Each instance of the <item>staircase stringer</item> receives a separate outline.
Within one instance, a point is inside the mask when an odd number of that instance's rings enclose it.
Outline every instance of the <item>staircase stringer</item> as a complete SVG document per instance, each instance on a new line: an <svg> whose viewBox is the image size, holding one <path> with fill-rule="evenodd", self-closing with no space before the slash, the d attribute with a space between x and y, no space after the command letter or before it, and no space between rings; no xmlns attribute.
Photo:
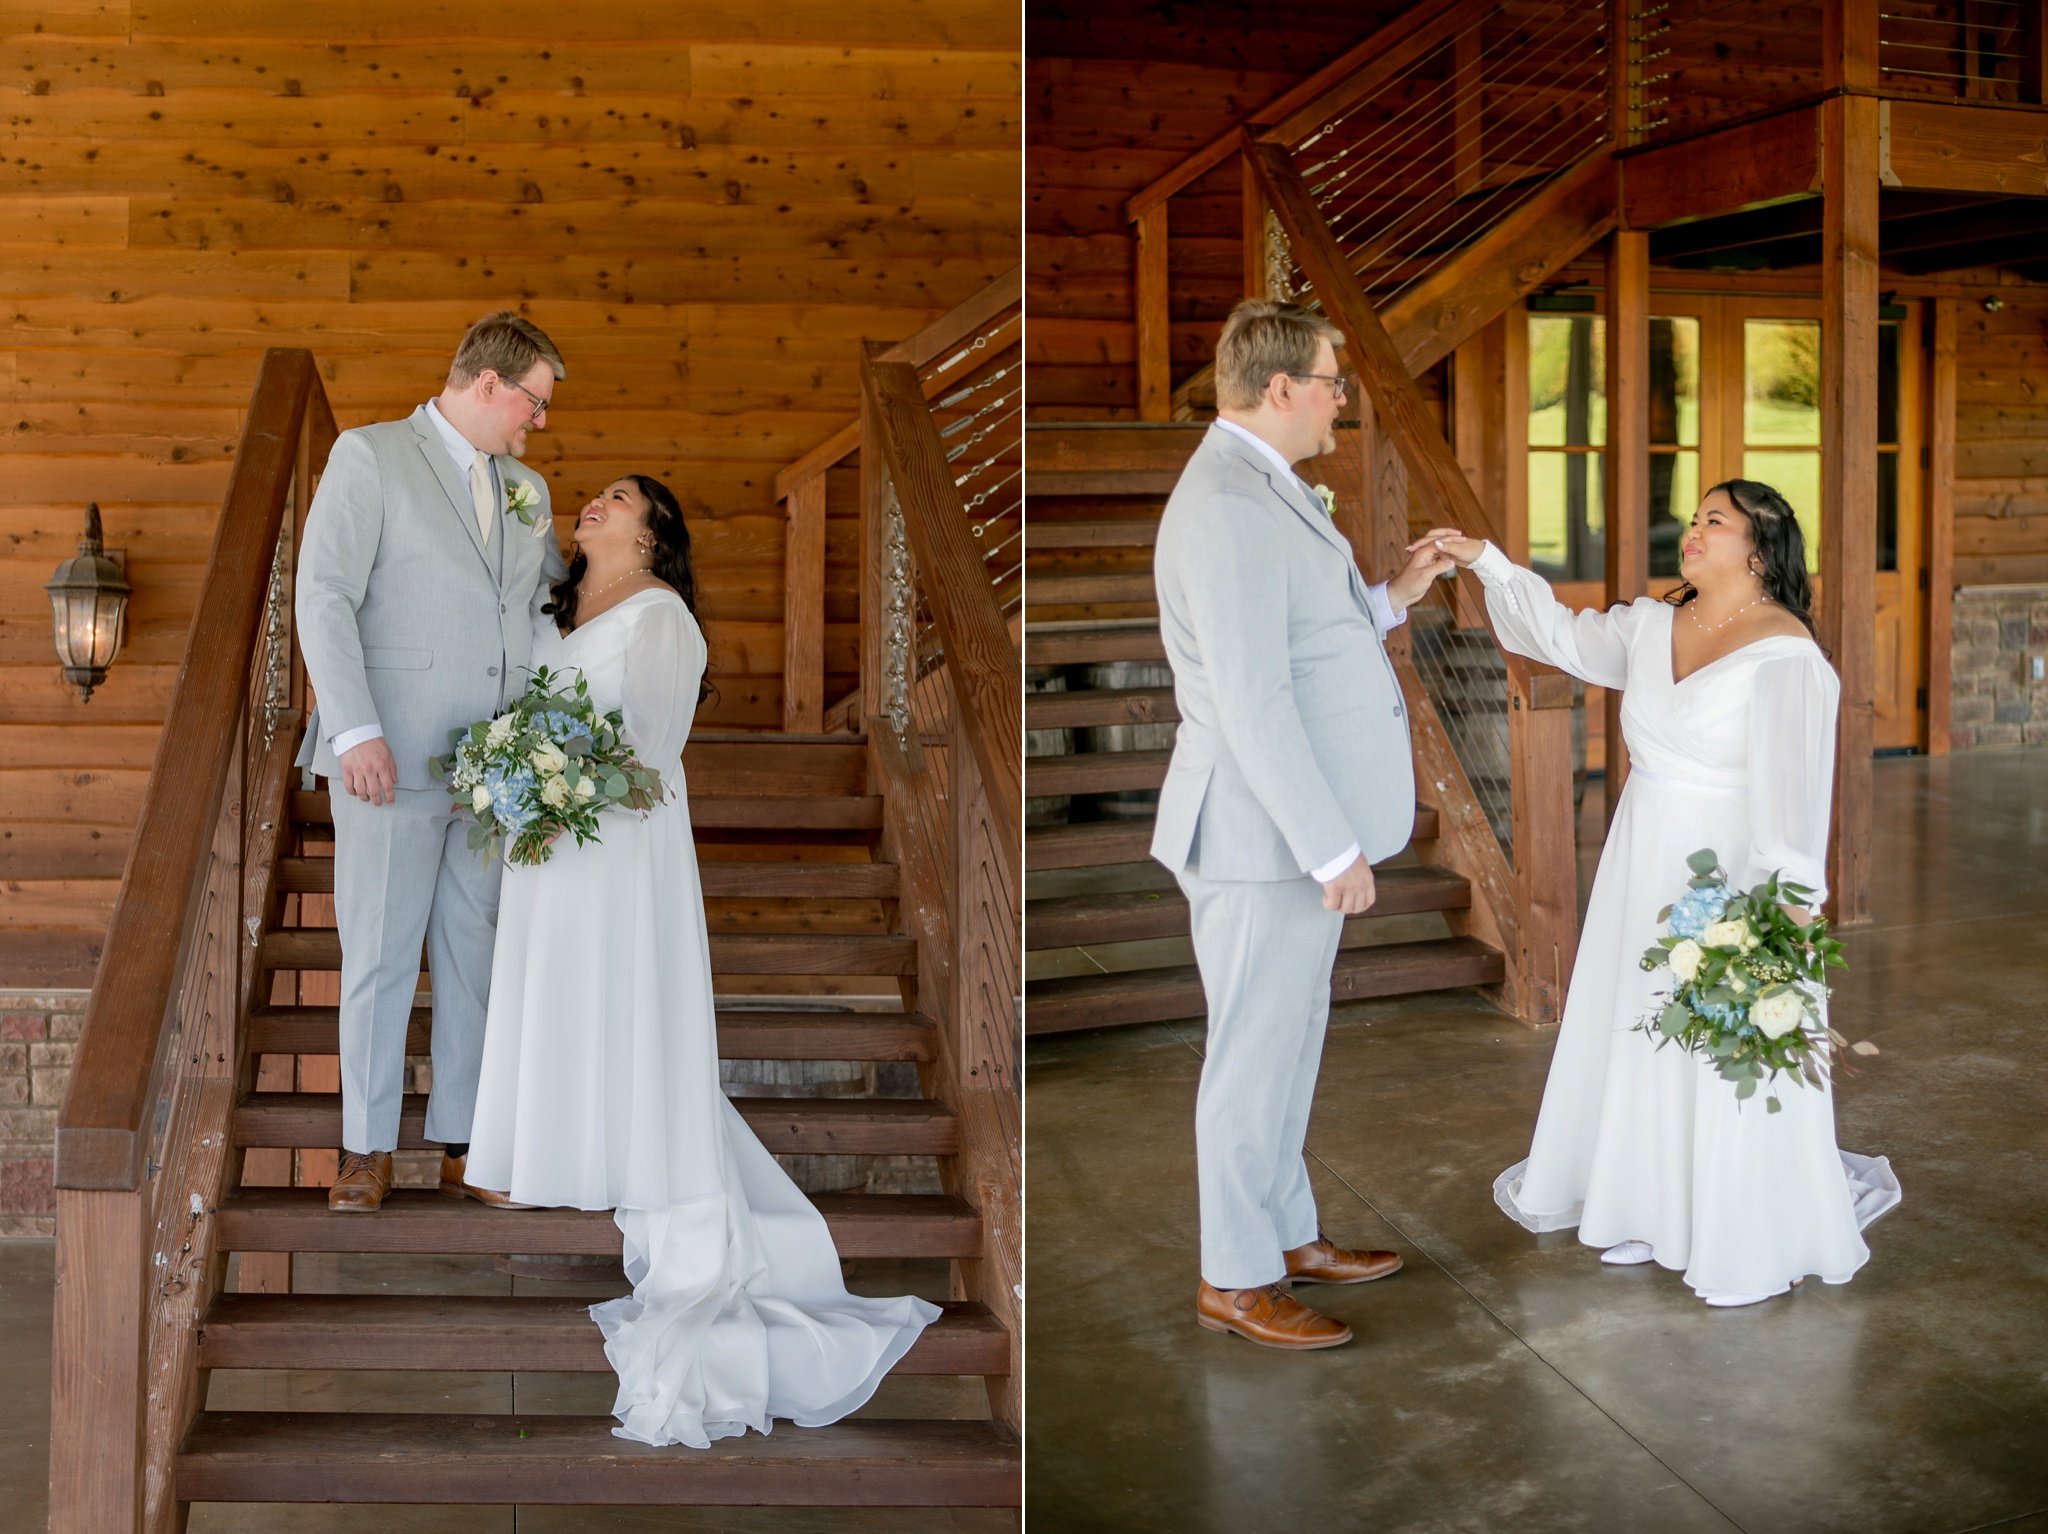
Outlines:
<svg viewBox="0 0 2048 1534"><path fill-rule="evenodd" d="M1344 333L1349 357L1373 406L1376 429L1387 434L1408 467L1411 483L1447 527L1484 527L1487 517L1388 330L1370 305L1285 147L1263 142L1247 149L1248 161L1322 302L1324 314ZM1543 860L1527 855L1511 866L1468 781L1447 749L1437 761L1433 742L1449 743L1432 707L1414 711L1422 780L1453 842L1454 868L1472 880L1473 922L1490 918L1503 938L1509 976L1495 997L1512 1014L1531 1023L1555 1022L1562 1014L1562 985L1575 944L1576 893L1576 871L1570 858ZM1512 781L1516 827L1530 826L1542 846L1571 845L1571 764L1568 752L1552 761L1560 723L1569 741L1569 691L1519 657L1508 655ZM1419 676L1402 677L1411 702L1428 700ZM1546 750L1539 757L1531 747L1539 738Z"/></svg>

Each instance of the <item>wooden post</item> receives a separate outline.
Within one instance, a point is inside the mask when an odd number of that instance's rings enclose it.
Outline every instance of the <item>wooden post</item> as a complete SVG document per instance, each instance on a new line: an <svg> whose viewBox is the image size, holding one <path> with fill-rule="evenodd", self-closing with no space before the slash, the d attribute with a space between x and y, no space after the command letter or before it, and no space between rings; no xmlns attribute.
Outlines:
<svg viewBox="0 0 2048 1534"><path fill-rule="evenodd" d="M147 1197L143 1190L91 1191L57 1188L57 1227L52 1349L52 1399L49 1523L50 1534L117 1534L143 1528L146 1392Z"/></svg>
<svg viewBox="0 0 2048 1534"><path fill-rule="evenodd" d="M1607 399L1605 605L1631 601L1647 592L1650 479L1648 398L1649 378L1649 235L1640 231L1618 231L1609 237L1606 279L1606 395ZM1605 818L1611 826L1626 780L1629 764L1621 726L1621 691L1604 689Z"/></svg>
<svg viewBox="0 0 2048 1534"><path fill-rule="evenodd" d="M885 710L883 652L887 624L885 611L887 592L885 536L887 472L879 444L872 403L863 390L859 421L860 588L860 727ZM874 341L863 343L863 373L889 348Z"/></svg>
<svg viewBox="0 0 2048 1534"><path fill-rule="evenodd" d="M2020 23L2016 40L2021 59L2020 100L2029 104L2048 103L2048 0L2023 0L2020 10Z"/></svg>
<svg viewBox="0 0 2048 1534"><path fill-rule="evenodd" d="M824 617L826 562L826 471L819 471L792 488L786 500L785 594L785 665L782 726L787 733L816 733L823 730L824 694Z"/></svg>
<svg viewBox="0 0 2048 1534"><path fill-rule="evenodd" d="M1958 305L1953 297L1932 300L1932 372L1928 394L1928 464L1924 502L1925 529L1923 555L1926 578L1926 664L1924 668L1927 702L1923 717L1923 749L1930 755L1949 755L1952 690L1954 515L1957 413Z"/></svg>
<svg viewBox="0 0 2048 1534"><path fill-rule="evenodd" d="M1241 180L1243 294L1245 298L1262 299L1272 297L1268 273L1267 248L1267 227L1268 207L1249 159L1240 158Z"/></svg>
<svg viewBox="0 0 2048 1534"><path fill-rule="evenodd" d="M1139 420L1161 422L1171 420L1172 396L1169 291L1169 204L1163 201L1146 209L1137 220L1136 339Z"/></svg>
<svg viewBox="0 0 2048 1534"><path fill-rule="evenodd" d="M1509 746L1512 778L1513 863L1521 917L1514 928L1520 1016L1540 1026L1560 1022L1576 952L1577 885L1572 756L1573 685L1561 674L1510 668Z"/></svg>
<svg viewBox="0 0 2048 1534"><path fill-rule="evenodd" d="M1610 73L1609 80L1609 135L1615 148L1627 148L1636 142L1636 103L1641 81L1640 48L1636 39L1634 8L1638 0L1608 0L1608 21Z"/></svg>
<svg viewBox="0 0 2048 1534"><path fill-rule="evenodd" d="M1824 0L1822 54L1823 85L1826 90L1876 91L1879 61L1879 0ZM1974 59L1974 44L1969 53Z"/></svg>
<svg viewBox="0 0 2048 1534"><path fill-rule="evenodd" d="M1821 335L1822 479L1820 628L1822 643L1831 650L1842 690L1834 803L1835 830L1830 866L1831 906L1837 925L1856 924L1870 919L1872 792L1875 666L1875 589L1878 396L1878 101L1871 96L1838 96L1825 102L1823 166L1824 207Z"/></svg>

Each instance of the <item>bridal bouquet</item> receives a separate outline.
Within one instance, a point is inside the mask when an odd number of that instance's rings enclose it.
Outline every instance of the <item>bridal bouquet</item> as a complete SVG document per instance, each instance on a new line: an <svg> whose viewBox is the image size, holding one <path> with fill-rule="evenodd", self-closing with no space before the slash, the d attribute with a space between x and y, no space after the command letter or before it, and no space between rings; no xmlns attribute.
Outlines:
<svg viewBox="0 0 2048 1534"><path fill-rule="evenodd" d="M467 836L471 849L495 855L503 848L507 863L535 866L548 860L553 836L567 832L580 844L597 840L598 815L616 806L644 811L659 805L665 795L659 774L639 763L621 737L622 715L616 710L600 714L589 699L587 684L579 673L574 682L543 667L533 673L529 686L504 714L451 733L452 753L432 760L429 768L444 779L458 809L474 821Z"/></svg>
<svg viewBox="0 0 2048 1534"><path fill-rule="evenodd" d="M1796 1083L1825 1084L1829 1044L1861 1054L1877 1054L1875 1044L1850 1043L1827 1024L1820 1009L1828 994L1826 970L1845 967L1840 944L1827 936L1824 917L1802 926L1783 910L1784 903L1803 904L1815 891L1774 876L1745 893L1733 891L1713 849L1702 849L1686 860L1692 876L1684 896L1658 914L1669 930L1641 959L1644 970L1669 969L1675 985L1667 1004L1635 1026L1664 1044L1674 1043L1711 1062L1744 1101L1754 1095L1759 1084L1787 1074ZM1769 1112L1782 1111L1776 1095L1766 1091Z"/></svg>

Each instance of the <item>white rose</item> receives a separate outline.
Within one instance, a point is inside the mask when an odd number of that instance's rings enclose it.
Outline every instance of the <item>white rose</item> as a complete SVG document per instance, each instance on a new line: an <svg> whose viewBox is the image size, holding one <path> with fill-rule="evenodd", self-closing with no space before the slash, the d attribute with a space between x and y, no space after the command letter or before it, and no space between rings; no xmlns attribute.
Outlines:
<svg viewBox="0 0 2048 1534"><path fill-rule="evenodd" d="M596 790L596 783L592 777L585 775L577 782L574 792L576 798L587 801L595 796Z"/></svg>
<svg viewBox="0 0 2048 1534"><path fill-rule="evenodd" d="M1756 947L1758 941L1745 920L1735 919L1716 922L1707 926L1703 931L1701 941L1705 946L1735 949L1747 951Z"/></svg>
<svg viewBox="0 0 2048 1534"><path fill-rule="evenodd" d="M1788 989L1761 999L1752 1005L1749 1018L1767 1038L1776 1039L1791 1033L1802 1025L1805 1014L1804 1002L1796 990Z"/></svg>
<svg viewBox="0 0 2048 1534"><path fill-rule="evenodd" d="M489 790L486 786L478 785L472 793L472 807L479 814L489 809L491 802L491 795Z"/></svg>
<svg viewBox="0 0 2048 1534"><path fill-rule="evenodd" d="M558 775L547 779L541 790L541 800L549 807L559 809L565 805L570 794L566 780Z"/></svg>
<svg viewBox="0 0 2048 1534"><path fill-rule="evenodd" d="M1673 973L1681 983L1690 983L1698 973L1704 957L1701 945L1688 937L1682 940L1670 951L1669 964Z"/></svg>
<svg viewBox="0 0 2048 1534"><path fill-rule="evenodd" d="M487 732L487 741L490 746L495 747L503 746L511 737L516 726L516 715L509 712L494 719Z"/></svg>
<svg viewBox="0 0 2048 1534"><path fill-rule="evenodd" d="M544 742L530 753L530 762L539 773L550 775L557 775L561 773L566 764L567 759L565 754L551 742Z"/></svg>

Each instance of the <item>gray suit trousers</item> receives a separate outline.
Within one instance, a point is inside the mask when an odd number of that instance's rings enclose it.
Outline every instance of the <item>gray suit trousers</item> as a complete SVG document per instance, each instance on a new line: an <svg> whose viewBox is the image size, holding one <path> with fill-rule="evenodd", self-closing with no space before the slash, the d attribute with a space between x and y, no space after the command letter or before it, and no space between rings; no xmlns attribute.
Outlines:
<svg viewBox="0 0 2048 1534"><path fill-rule="evenodd" d="M343 954L340 1011L344 1149L360 1152L390 1151L398 1145L407 1027L419 981L418 957L425 943L432 982L432 1087L426 1120L426 1138L446 1143L468 1141L479 1079L502 867L467 847L467 823L453 817L443 790L400 790L393 806L366 805L329 780L336 839L335 900Z"/></svg>
<svg viewBox="0 0 2048 1534"><path fill-rule="evenodd" d="M1316 1240L1318 1219L1303 1152L1328 1017L1331 975L1344 919L1322 906L1322 887L1309 877L1277 881L1213 881L1185 869L1177 876L1190 904L1192 935L1208 1011L1206 1052L1198 1093L1196 1123L1202 1277L1220 1289L1268 1284L1285 1276L1284 1252Z"/></svg>

